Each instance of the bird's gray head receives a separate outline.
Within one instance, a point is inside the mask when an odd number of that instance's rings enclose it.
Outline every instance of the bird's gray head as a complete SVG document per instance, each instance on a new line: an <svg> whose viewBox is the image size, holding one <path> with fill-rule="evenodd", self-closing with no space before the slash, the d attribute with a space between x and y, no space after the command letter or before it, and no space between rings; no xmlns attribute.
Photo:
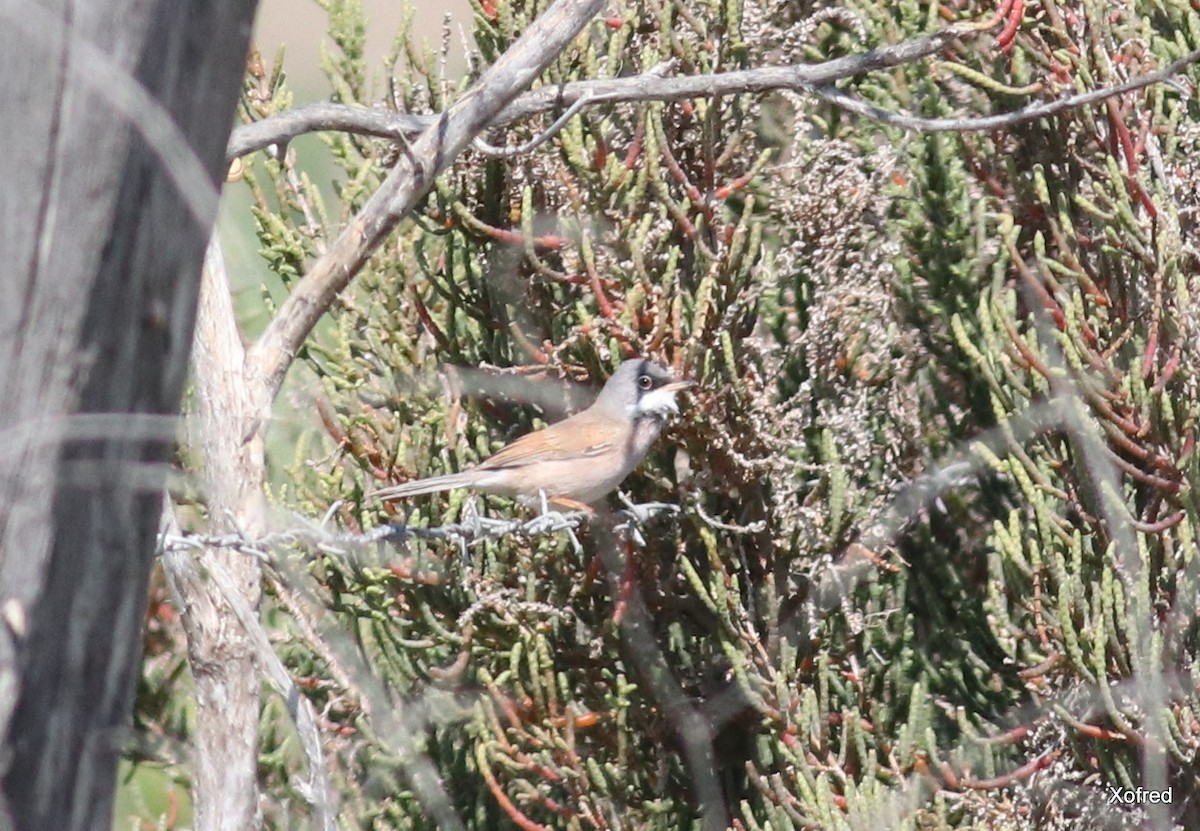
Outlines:
<svg viewBox="0 0 1200 831"><path fill-rule="evenodd" d="M623 362L606 383L594 405L615 416L629 418L636 421L646 417L665 421L669 415L679 412L674 396L680 391L694 385L691 381L677 379L669 369L654 361L643 359L631 359Z"/></svg>

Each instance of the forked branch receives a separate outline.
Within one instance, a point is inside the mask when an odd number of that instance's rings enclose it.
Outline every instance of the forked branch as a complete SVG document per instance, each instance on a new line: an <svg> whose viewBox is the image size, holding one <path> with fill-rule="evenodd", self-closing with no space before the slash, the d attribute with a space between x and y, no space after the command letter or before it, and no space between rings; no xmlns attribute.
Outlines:
<svg viewBox="0 0 1200 831"><path fill-rule="evenodd" d="M395 226L429 190L435 179L516 96L528 87L603 6L603 0L559 0L537 18L515 43L486 71L477 84L441 115L410 145L377 191L294 288L258 341L247 351L247 378L253 388L259 423L265 423L272 402L299 347L317 321Z"/></svg>

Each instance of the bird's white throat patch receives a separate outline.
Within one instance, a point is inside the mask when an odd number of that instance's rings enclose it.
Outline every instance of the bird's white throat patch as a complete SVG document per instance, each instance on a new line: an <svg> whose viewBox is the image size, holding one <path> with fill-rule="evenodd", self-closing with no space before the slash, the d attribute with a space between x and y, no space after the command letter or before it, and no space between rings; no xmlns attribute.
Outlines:
<svg viewBox="0 0 1200 831"><path fill-rule="evenodd" d="M667 416L679 413L676 401L676 391L664 389L657 389L642 395L639 400L628 408L632 417L636 419L647 416L651 416L665 419Z"/></svg>

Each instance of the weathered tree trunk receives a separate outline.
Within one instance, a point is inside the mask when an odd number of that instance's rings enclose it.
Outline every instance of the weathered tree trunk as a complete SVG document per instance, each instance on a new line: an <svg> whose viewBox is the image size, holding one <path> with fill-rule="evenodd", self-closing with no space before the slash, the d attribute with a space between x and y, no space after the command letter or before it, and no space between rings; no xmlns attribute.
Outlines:
<svg viewBox="0 0 1200 831"><path fill-rule="evenodd" d="M174 596L180 601L196 695L196 728L192 771L197 831L247 831L261 826L257 780L257 744L262 674L251 637L232 610L220 587L198 568L192 552L166 552L162 563ZM255 408L243 370L245 352L238 328L220 247L214 243L205 264L195 344L195 388L210 533L240 532L256 538L263 532L265 466L262 424L255 423ZM205 550L201 562L227 571L245 608L256 612L261 598L261 570L254 557L226 549Z"/></svg>
<svg viewBox="0 0 1200 831"><path fill-rule="evenodd" d="M255 0L205 4L173 0L22 4L0 1L1 111L6 114L0 169L0 256L0 576L0 747L6 815L0 823L22 829L94 829L109 825L116 762L134 691L148 578L161 506L161 491L191 344L201 259L215 213L223 155L243 67Z"/></svg>

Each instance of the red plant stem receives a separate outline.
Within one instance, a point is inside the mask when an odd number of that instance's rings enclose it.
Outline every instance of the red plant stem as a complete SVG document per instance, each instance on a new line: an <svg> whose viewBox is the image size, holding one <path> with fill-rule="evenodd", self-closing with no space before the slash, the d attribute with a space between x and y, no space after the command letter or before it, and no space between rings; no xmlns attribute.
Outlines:
<svg viewBox="0 0 1200 831"><path fill-rule="evenodd" d="M749 172L744 175L734 180L729 184L721 187L716 190L716 198L723 200L729 198L732 194L742 190L754 179L754 172Z"/></svg>
<svg viewBox="0 0 1200 831"><path fill-rule="evenodd" d="M1109 424L1119 430L1122 435L1126 436L1131 440L1141 438L1146 432L1144 427L1128 417L1118 414L1102 396L1090 391L1085 393L1083 397L1095 408L1096 414ZM1137 446L1128 447L1132 454L1143 459L1148 458L1149 453Z"/></svg>
<svg viewBox="0 0 1200 831"><path fill-rule="evenodd" d="M525 241L524 235L521 231L501 228L476 220L475 227L485 235L499 242L515 245L522 245ZM532 238L532 243L536 249L547 250L558 250L564 247L568 242L567 238L556 235L544 235Z"/></svg>
<svg viewBox="0 0 1200 831"><path fill-rule="evenodd" d="M345 432L341 430L327 400L322 396L316 398L316 406L319 418L328 433L334 440L339 449L346 450L350 449L351 443Z"/></svg>
<svg viewBox="0 0 1200 831"><path fill-rule="evenodd" d="M998 25L1003 20L1007 18L1015 0L1002 0L1002 1L991 19L981 25L981 29L991 29Z"/></svg>
<svg viewBox="0 0 1200 831"><path fill-rule="evenodd" d="M699 190L690 181L670 150L665 131L660 129L659 132L660 146L666 166L676 180L684 189L685 193L696 209L704 211L706 215L711 215L711 209L705 205L705 201Z"/></svg>
<svg viewBox="0 0 1200 831"><path fill-rule="evenodd" d="M436 586L442 584L442 575L435 572L414 571L412 567L413 563L411 557L403 562L390 565L387 568L390 573L399 579L422 585L429 585Z"/></svg>
<svg viewBox="0 0 1200 831"><path fill-rule="evenodd" d="M1142 379L1149 377L1153 369L1159 346L1159 329L1157 317L1152 325L1148 340L1144 351L1141 372Z"/></svg>
<svg viewBox="0 0 1200 831"><path fill-rule="evenodd" d="M603 317L610 320L615 317L615 311L611 303L608 298L600 278L593 264L589 261L586 266L590 285L597 302L597 306L600 313Z"/></svg>
<svg viewBox="0 0 1200 831"><path fill-rule="evenodd" d="M997 41L1003 53L1007 54L1011 52L1018 31L1023 20L1024 8L1024 0L1013 0L1011 10L1006 25L997 37Z"/></svg>
<svg viewBox="0 0 1200 831"><path fill-rule="evenodd" d="M1003 322L1011 343L1018 353L1020 360L1024 362L1025 367L1032 369L1048 380L1052 379L1049 369L1029 348L1009 320L1005 318Z"/></svg>
<svg viewBox="0 0 1200 831"><path fill-rule="evenodd" d="M1044 675L1060 663L1062 659L1062 654L1058 652L1052 652L1044 661L1034 666L1018 671L1018 676L1023 679L1027 680L1040 677Z"/></svg>
<svg viewBox="0 0 1200 831"><path fill-rule="evenodd" d="M1152 219L1157 219L1158 214L1157 209L1153 201L1144 189L1139 181L1130 177L1126 177L1126 185L1130 190L1134 192L1140 202Z"/></svg>
<svg viewBox="0 0 1200 831"><path fill-rule="evenodd" d="M521 717L514 702L505 694L490 684L488 688L494 701L498 705L508 721L510 727L523 736L529 735L523 726ZM512 749L506 737L501 734L499 738L507 748Z"/></svg>
<svg viewBox="0 0 1200 831"><path fill-rule="evenodd" d="M1113 132L1114 140L1125 157L1127 171L1132 176L1136 175L1139 167L1132 137L1128 128L1124 121L1123 115L1120 106L1115 98L1110 98L1105 103L1107 113Z"/></svg>
<svg viewBox="0 0 1200 831"><path fill-rule="evenodd" d="M1061 750L1051 750L1009 773L995 778L983 780L967 780L962 783L965 788L976 790L990 790L1004 788L1014 783L1028 778L1038 771L1046 768L1061 754Z"/></svg>
<svg viewBox="0 0 1200 831"><path fill-rule="evenodd" d="M1106 741L1112 741L1129 742L1130 736L1124 733L1110 730L1081 721L1064 710L1059 710L1057 714L1062 721L1073 729L1089 737Z"/></svg>
<svg viewBox="0 0 1200 831"><path fill-rule="evenodd" d="M1033 725L1021 725L994 736L979 740L982 744L993 745L1000 745L1013 744L1022 741L1032 732Z"/></svg>
<svg viewBox="0 0 1200 831"><path fill-rule="evenodd" d="M1036 278L1025 266L1023 262L1018 262L1017 266L1024 282L1038 299L1055 324L1060 330L1065 329L1065 316L1060 306L1041 281Z"/></svg>
<svg viewBox="0 0 1200 831"><path fill-rule="evenodd" d="M645 123L644 118L638 122L629 148L623 163L623 170L614 183L613 187L619 187L634 168L641 153L645 132Z"/></svg>
<svg viewBox="0 0 1200 831"><path fill-rule="evenodd" d="M1172 346L1171 354L1152 387L1153 394L1161 394L1167 383L1172 379L1180 364L1181 354L1181 345L1177 343Z"/></svg>
<svg viewBox="0 0 1200 831"><path fill-rule="evenodd" d="M1177 466L1182 466L1195 450L1195 433L1194 428L1188 431L1184 438L1184 443L1176 462Z"/></svg>
<svg viewBox="0 0 1200 831"><path fill-rule="evenodd" d="M1184 511L1180 510L1175 513L1155 522L1148 523L1131 519L1131 525L1138 531L1149 534L1158 534L1166 531L1182 522L1186 515Z"/></svg>
<svg viewBox="0 0 1200 831"><path fill-rule="evenodd" d="M1180 487L1179 483L1144 471L1114 452L1108 451L1106 455L1109 461L1136 481L1172 494L1178 493Z"/></svg>
<svg viewBox="0 0 1200 831"><path fill-rule="evenodd" d="M480 770L493 796L501 808L522 831L549 831L548 827L535 822L518 809L501 789L490 768L484 761L484 755L481 751L478 755L481 761Z"/></svg>
<svg viewBox="0 0 1200 831"><path fill-rule="evenodd" d="M514 320L509 327L511 333L518 344L537 365L545 365L549 363L550 359L546 352L531 341L521 330L519 325Z"/></svg>
<svg viewBox="0 0 1200 831"><path fill-rule="evenodd" d="M967 159L971 169L977 179L998 199L1002 199L1006 197L1006 191L1004 187L996 177L984 168L974 153L970 152Z"/></svg>
<svg viewBox="0 0 1200 831"><path fill-rule="evenodd" d="M435 338L439 346L443 350L449 350L449 343L447 338L431 317L426 306L414 290L412 296L419 316L423 324L426 328Z"/></svg>
<svg viewBox="0 0 1200 831"><path fill-rule="evenodd" d="M384 469L382 455L378 445L372 442L370 447L364 447L361 441L356 441L347 433L341 429L327 399L318 396L316 403L319 418L330 436L334 439L339 448L347 452L357 459L361 459L371 463L371 475L378 480L384 480L388 478L388 474Z"/></svg>

